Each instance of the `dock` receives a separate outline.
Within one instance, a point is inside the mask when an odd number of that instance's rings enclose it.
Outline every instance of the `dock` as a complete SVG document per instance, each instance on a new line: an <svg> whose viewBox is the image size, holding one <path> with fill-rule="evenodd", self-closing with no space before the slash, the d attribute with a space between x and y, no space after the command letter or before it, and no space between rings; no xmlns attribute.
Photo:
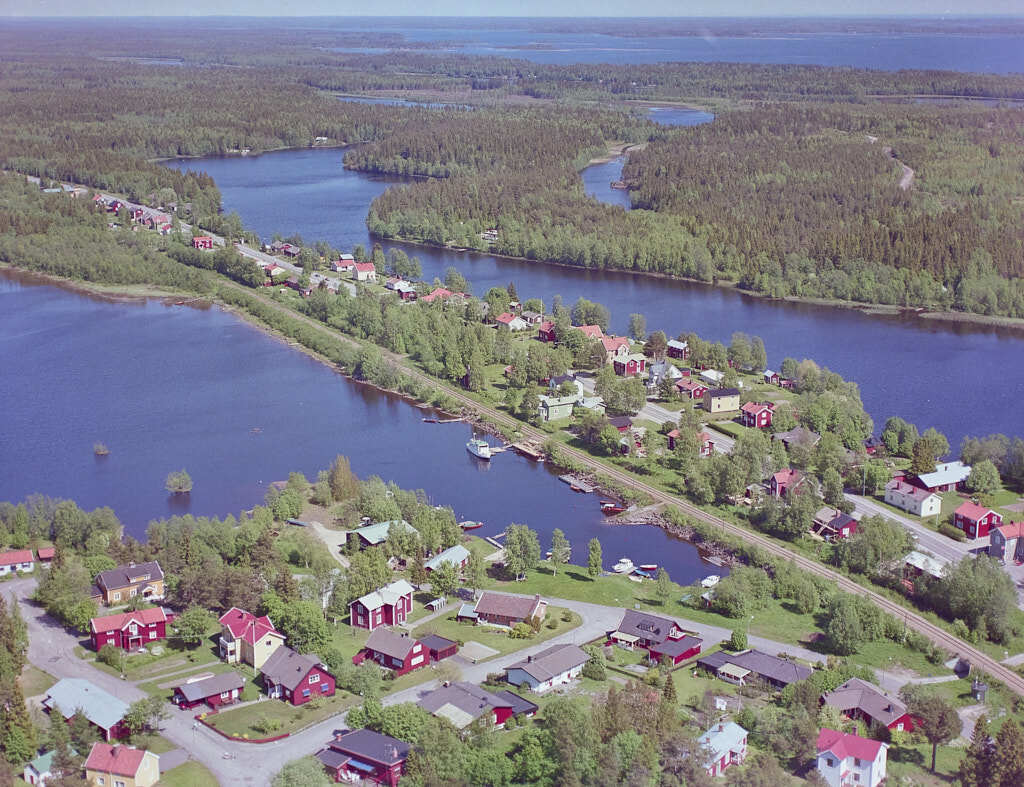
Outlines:
<svg viewBox="0 0 1024 787"><path fill-rule="evenodd" d="M594 490L594 486L583 480L571 475L567 474L559 476L559 480L560 480L569 485L572 490L583 493L592 493Z"/></svg>
<svg viewBox="0 0 1024 787"><path fill-rule="evenodd" d="M544 462L544 453L537 443L524 441L511 444L511 449L533 461Z"/></svg>

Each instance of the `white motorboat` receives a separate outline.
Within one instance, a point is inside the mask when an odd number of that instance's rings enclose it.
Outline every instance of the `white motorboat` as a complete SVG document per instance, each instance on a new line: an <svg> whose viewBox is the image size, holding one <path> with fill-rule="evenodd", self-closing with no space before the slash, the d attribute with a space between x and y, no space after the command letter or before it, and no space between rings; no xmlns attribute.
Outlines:
<svg viewBox="0 0 1024 787"><path fill-rule="evenodd" d="M484 440L477 438L473 438L466 445L467 450L476 457L486 460L490 460L491 456L491 449L488 443Z"/></svg>
<svg viewBox="0 0 1024 787"><path fill-rule="evenodd" d="M706 588L711 588L717 585L721 578L719 575L710 575L701 580L701 585Z"/></svg>
<svg viewBox="0 0 1024 787"><path fill-rule="evenodd" d="M623 557L617 562L613 568L614 573L619 573L628 574L634 571L635 567L632 561L628 558Z"/></svg>

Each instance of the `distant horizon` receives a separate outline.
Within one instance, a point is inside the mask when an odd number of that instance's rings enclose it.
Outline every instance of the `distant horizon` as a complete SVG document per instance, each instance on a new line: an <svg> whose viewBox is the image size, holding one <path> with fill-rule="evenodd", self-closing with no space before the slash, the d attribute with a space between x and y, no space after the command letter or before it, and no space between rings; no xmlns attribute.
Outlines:
<svg viewBox="0 0 1024 787"><path fill-rule="evenodd" d="M187 18L222 19L348 19L352 20L397 19L451 19L498 20L515 19L570 20L585 19L589 21L612 20L763 20L820 20L848 19L865 20L923 20L1024 19L1024 11L1013 13L1005 11L962 13L826 13L820 14L800 13L758 14L712 13L692 14L616 15L514 14L452 14L448 13L426 14L396 13L392 14L296 13L284 15L270 13L262 14L225 12L207 13L202 12L173 14L140 12L136 13L40 14L0 11L0 18L34 20L133 19L142 18L179 19Z"/></svg>

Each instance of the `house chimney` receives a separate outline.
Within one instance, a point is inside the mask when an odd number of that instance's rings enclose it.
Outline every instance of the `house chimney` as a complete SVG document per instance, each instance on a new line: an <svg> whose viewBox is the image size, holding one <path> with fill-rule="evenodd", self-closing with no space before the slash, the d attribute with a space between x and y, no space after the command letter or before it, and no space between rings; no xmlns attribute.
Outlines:
<svg viewBox="0 0 1024 787"><path fill-rule="evenodd" d="M527 660L528 663L532 663L533 657L532 655L528 655Z"/></svg>
<svg viewBox="0 0 1024 787"><path fill-rule="evenodd" d="M721 732L725 731L724 730L724 724L720 723L719 723L718 727L718 731Z"/></svg>

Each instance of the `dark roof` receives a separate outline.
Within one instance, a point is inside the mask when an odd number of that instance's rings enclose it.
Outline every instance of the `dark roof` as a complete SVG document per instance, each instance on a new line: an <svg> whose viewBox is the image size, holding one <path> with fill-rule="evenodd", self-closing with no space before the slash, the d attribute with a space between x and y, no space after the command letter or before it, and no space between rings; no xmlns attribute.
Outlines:
<svg viewBox="0 0 1024 787"><path fill-rule="evenodd" d="M738 396L740 392L735 388L720 388L716 389L711 389L708 391L708 395L713 398L717 397L734 396Z"/></svg>
<svg viewBox="0 0 1024 787"><path fill-rule="evenodd" d="M133 565L120 566L111 570L102 572L96 576L96 584L109 590L126 587L144 581L158 581L164 579L164 574L157 561L152 561ZM144 580L142 578L148 575L148 579Z"/></svg>
<svg viewBox="0 0 1024 787"><path fill-rule="evenodd" d="M314 655L302 655L284 645L278 647L266 661L260 670L265 678L290 690L294 690L313 669L318 667L323 668L318 657Z"/></svg>
<svg viewBox="0 0 1024 787"><path fill-rule="evenodd" d="M410 744L383 734L365 728L347 732L328 744L331 749L362 759L369 759L375 762L390 765L403 761L408 755Z"/></svg>
<svg viewBox="0 0 1024 787"><path fill-rule="evenodd" d="M841 512L827 523L831 527L837 530L839 530L851 524L857 525L857 520L848 514Z"/></svg>
<svg viewBox="0 0 1024 787"><path fill-rule="evenodd" d="M701 645L703 641L702 639L691 635L686 635L679 639L667 639L650 649L661 655L669 656L673 659L690 650Z"/></svg>
<svg viewBox="0 0 1024 787"><path fill-rule="evenodd" d="M639 637L645 640L660 642L666 639L673 627L683 630L681 626L671 619L632 609L626 609L623 618L615 631Z"/></svg>
<svg viewBox="0 0 1024 787"><path fill-rule="evenodd" d="M716 670L728 663L751 671L766 679L786 685L808 678L813 673L810 668L755 650L750 650L731 655L723 651L718 651L698 659L697 664L707 669Z"/></svg>
<svg viewBox="0 0 1024 787"><path fill-rule="evenodd" d="M630 427L633 422L631 418L627 416L617 416L608 418L611 425L617 428Z"/></svg>
<svg viewBox="0 0 1024 787"><path fill-rule="evenodd" d="M821 436L801 425L799 425L786 432L778 432L772 435L772 439L781 441L788 445L791 444L806 444L812 446L816 445L820 441Z"/></svg>
<svg viewBox="0 0 1024 787"><path fill-rule="evenodd" d="M494 615L526 620L535 612L536 606L540 600L540 596L530 597L522 597L493 592L485 591L477 602L474 609L477 614Z"/></svg>
<svg viewBox="0 0 1024 787"><path fill-rule="evenodd" d="M349 756L341 752L331 748L325 748L314 755L324 766L336 770L350 760Z"/></svg>
<svg viewBox="0 0 1024 787"><path fill-rule="evenodd" d="M888 695L879 687L861 679L852 678L831 692L821 696L824 703L837 708L842 711L857 709L874 719L888 726L907 712L907 707L897 699Z"/></svg>
<svg viewBox="0 0 1024 787"><path fill-rule="evenodd" d="M527 658L514 663L505 668L506 673L514 669L521 669L539 681L549 680L587 662L590 656L578 646L569 644L553 646Z"/></svg>
<svg viewBox="0 0 1024 787"><path fill-rule="evenodd" d="M446 705L451 705L466 714L471 718L475 719L497 707L508 707L509 703L502 698L468 682L460 681L437 689L424 696L418 704L422 708L430 713L435 714Z"/></svg>
<svg viewBox="0 0 1024 787"><path fill-rule="evenodd" d="M232 670L232 671L213 676L205 679L181 685L177 689L188 702L194 702L235 689L241 690L244 686L245 681L240 674Z"/></svg>
<svg viewBox="0 0 1024 787"><path fill-rule="evenodd" d="M420 641L428 650L437 651L445 650L453 645L457 645L457 642L440 636L435 634L430 634L420 639Z"/></svg>
<svg viewBox="0 0 1024 787"><path fill-rule="evenodd" d="M407 656L417 641L410 637L385 628L376 628L369 636L366 643L367 648L374 651L394 658L403 659Z"/></svg>
<svg viewBox="0 0 1024 787"><path fill-rule="evenodd" d="M512 706L512 710L515 715L536 713L539 708L539 706L532 702L509 690L504 690L495 694L499 697Z"/></svg>

